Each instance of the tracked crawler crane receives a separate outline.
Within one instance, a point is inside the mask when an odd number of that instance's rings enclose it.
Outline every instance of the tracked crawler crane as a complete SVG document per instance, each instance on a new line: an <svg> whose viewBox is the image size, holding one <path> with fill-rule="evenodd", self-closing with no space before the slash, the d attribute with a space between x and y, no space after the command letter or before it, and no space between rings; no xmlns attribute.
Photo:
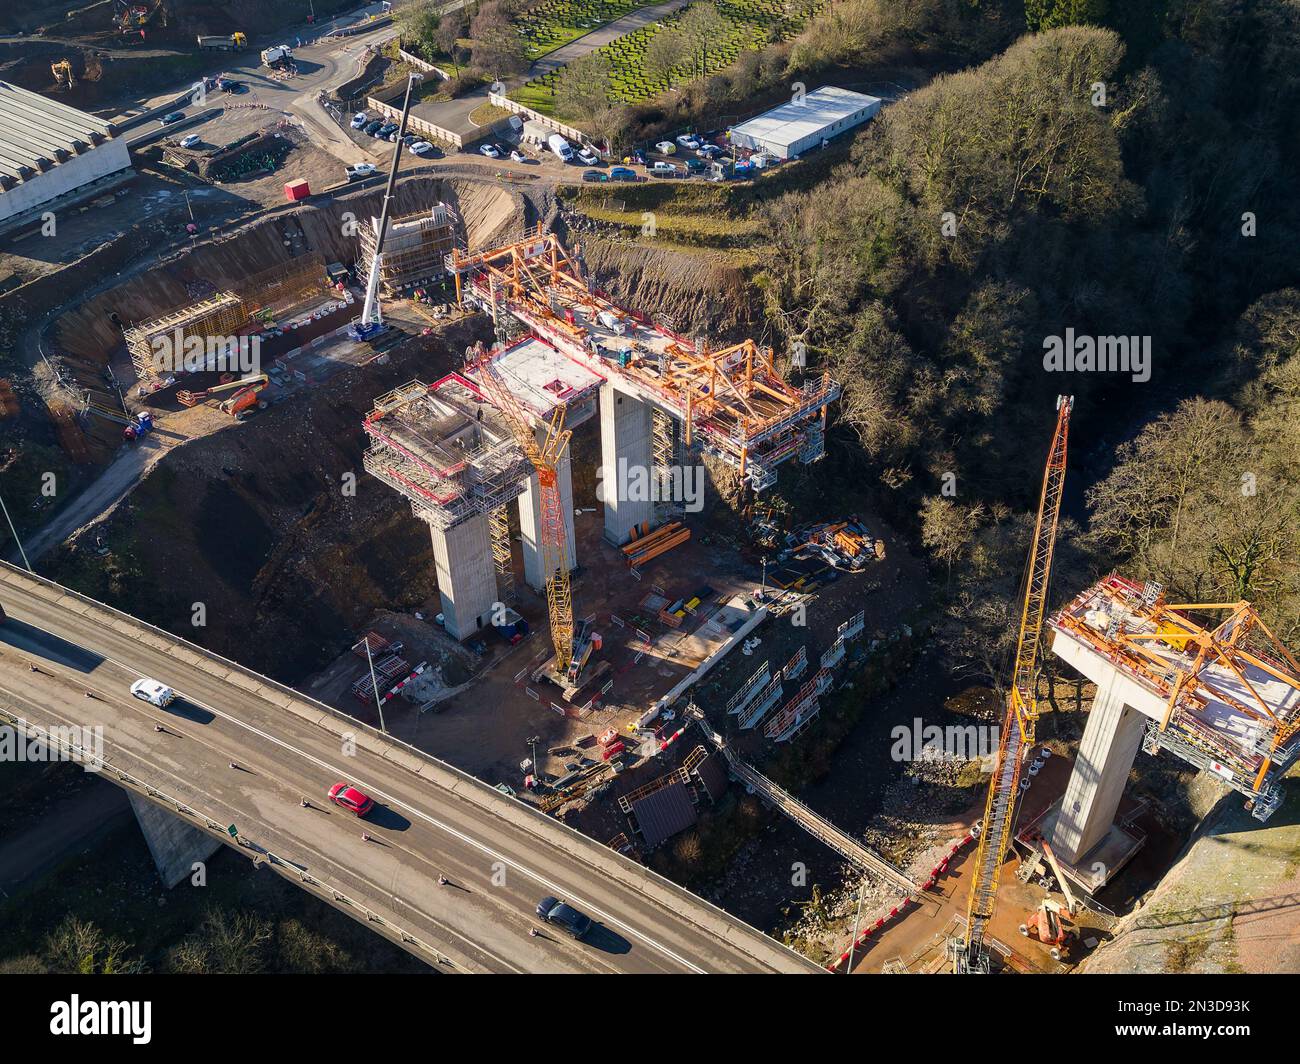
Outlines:
<svg viewBox="0 0 1300 1064"><path fill-rule="evenodd" d="M574 659L574 624L567 543L557 471L572 434L564 426L566 411L563 405L557 406L546 429L544 440L539 441L524 410L494 367L489 353L477 364L477 378L483 389L509 425L512 434L534 468L538 478L541 509L541 551L551 633L555 649L555 674L566 675Z"/></svg>
<svg viewBox="0 0 1300 1064"><path fill-rule="evenodd" d="M966 938L951 943L954 972L988 972L989 961L984 936L995 908L1000 871L1013 828L1023 755L1034 744L1037 710L1036 696L1037 665L1064 484L1069 423L1074 397L1058 396L1058 416L1044 475L1033 541L1031 545L1014 665L995 768L990 782L967 909Z"/></svg>

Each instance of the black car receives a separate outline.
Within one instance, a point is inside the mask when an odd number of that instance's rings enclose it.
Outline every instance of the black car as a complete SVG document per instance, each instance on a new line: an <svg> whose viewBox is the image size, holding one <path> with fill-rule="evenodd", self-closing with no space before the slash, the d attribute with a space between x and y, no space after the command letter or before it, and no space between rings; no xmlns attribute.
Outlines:
<svg viewBox="0 0 1300 1064"><path fill-rule="evenodd" d="M592 928L592 919L552 896L547 896L539 902L536 911L538 916L544 921L561 927L575 939L580 940Z"/></svg>
<svg viewBox="0 0 1300 1064"><path fill-rule="evenodd" d="M175 123L184 120L186 116L183 112L171 112L160 119L160 124L167 125Z"/></svg>
<svg viewBox="0 0 1300 1064"><path fill-rule="evenodd" d="M374 120L362 127L362 132L369 135L374 136L383 125L385 124L383 120Z"/></svg>

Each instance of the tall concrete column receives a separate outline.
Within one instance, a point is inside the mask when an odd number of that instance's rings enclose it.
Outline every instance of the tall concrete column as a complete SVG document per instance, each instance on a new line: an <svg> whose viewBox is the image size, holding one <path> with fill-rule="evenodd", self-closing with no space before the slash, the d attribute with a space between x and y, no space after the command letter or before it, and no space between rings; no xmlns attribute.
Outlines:
<svg viewBox="0 0 1300 1064"><path fill-rule="evenodd" d="M607 381L600 389L602 468L601 492L604 504L604 537L619 547L630 540L632 529L643 522L654 523L654 503L648 491L628 492L627 486L648 485L653 467L652 430L652 406L620 391Z"/></svg>
<svg viewBox="0 0 1300 1064"><path fill-rule="evenodd" d="M132 792L128 792L128 798L160 877L167 888L173 888L192 874L194 864L207 861L223 844L220 840L197 828L151 801Z"/></svg>
<svg viewBox="0 0 1300 1064"><path fill-rule="evenodd" d="M533 473L519 498L520 529L525 581L531 587L540 591L544 585L540 535L542 520L540 487L537 475ZM566 536L566 555L570 571L577 566L570 448L566 448L557 467L557 481ZM546 430L542 428L537 431L539 442L546 436Z"/></svg>
<svg viewBox="0 0 1300 1064"><path fill-rule="evenodd" d="M497 599L496 576L490 540L487 515L478 515L445 531L431 527L437 579L446 629L455 639L464 639L491 624L493 606Z"/></svg>
<svg viewBox="0 0 1300 1064"><path fill-rule="evenodd" d="M1114 683L1099 687L1094 698L1051 842L1054 851L1069 863L1078 864L1105 836L1111 827L1138 749L1141 744L1146 717L1125 703Z"/></svg>

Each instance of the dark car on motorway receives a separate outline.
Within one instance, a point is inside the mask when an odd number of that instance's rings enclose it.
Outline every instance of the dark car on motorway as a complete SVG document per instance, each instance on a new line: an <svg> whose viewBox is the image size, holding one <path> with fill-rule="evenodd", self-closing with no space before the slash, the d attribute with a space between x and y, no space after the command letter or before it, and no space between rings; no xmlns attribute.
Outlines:
<svg viewBox="0 0 1300 1064"><path fill-rule="evenodd" d="M175 123L184 120L186 116L183 112L171 112L160 119L160 124L167 125Z"/></svg>
<svg viewBox="0 0 1300 1064"><path fill-rule="evenodd" d="M575 939L582 939L592 927L592 919L552 896L547 896L539 902L536 911L538 916L546 922L560 927L567 932Z"/></svg>

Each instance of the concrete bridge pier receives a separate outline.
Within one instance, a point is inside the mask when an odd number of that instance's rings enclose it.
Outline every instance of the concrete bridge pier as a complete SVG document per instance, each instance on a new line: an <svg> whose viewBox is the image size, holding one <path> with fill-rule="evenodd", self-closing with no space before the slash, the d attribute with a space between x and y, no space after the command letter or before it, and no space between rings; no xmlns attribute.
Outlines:
<svg viewBox="0 0 1300 1064"><path fill-rule="evenodd" d="M1137 752L1141 745L1146 719L1145 715L1127 704L1117 684L1098 685L1051 840L1052 849L1069 864L1077 865L1106 837L1113 823Z"/></svg>
<svg viewBox="0 0 1300 1064"><path fill-rule="evenodd" d="M446 530L431 525L431 530L437 580L446 630L456 639L462 640L491 625L494 604L499 600L489 532L488 516L480 513Z"/></svg>
<svg viewBox="0 0 1300 1064"><path fill-rule="evenodd" d="M178 816L133 792L128 792L128 798L160 877L167 888L173 888L192 875L195 862L206 862L222 845L220 840L187 823Z"/></svg>
<svg viewBox="0 0 1300 1064"><path fill-rule="evenodd" d="M654 525L655 505L649 490L628 491L629 487L648 488L653 471L653 409L650 404L618 390L607 381L600 388L602 467L601 492L604 505L604 538L616 546L622 546L631 540L631 531L643 522Z"/></svg>

